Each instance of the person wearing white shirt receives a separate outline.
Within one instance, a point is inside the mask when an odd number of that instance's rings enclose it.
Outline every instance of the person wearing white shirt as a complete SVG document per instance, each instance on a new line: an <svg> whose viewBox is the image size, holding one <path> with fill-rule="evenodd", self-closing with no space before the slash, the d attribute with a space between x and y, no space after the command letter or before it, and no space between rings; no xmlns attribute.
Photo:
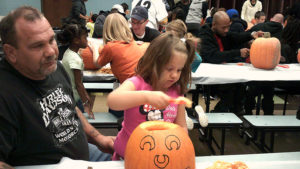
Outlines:
<svg viewBox="0 0 300 169"><path fill-rule="evenodd" d="M141 6L147 9L148 11L149 21L147 25L149 27L154 29L159 30L159 25L166 25L168 21L167 19L168 15L165 5L162 0L133 0L132 5L132 9L136 7L137 6Z"/></svg>
<svg viewBox="0 0 300 169"><path fill-rule="evenodd" d="M254 19L255 13L258 11L262 11L262 3L258 0L246 0L243 5L241 14L241 18L246 21L249 22L251 22L252 19Z"/></svg>

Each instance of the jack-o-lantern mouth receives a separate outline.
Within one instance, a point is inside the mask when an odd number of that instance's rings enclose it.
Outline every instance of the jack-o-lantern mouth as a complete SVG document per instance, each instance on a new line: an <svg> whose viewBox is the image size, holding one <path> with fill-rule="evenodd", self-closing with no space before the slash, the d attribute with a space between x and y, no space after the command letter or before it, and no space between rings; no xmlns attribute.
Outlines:
<svg viewBox="0 0 300 169"><path fill-rule="evenodd" d="M158 158L161 156L159 155L155 155L154 160L154 162L155 166L156 166L160 169L164 169L169 163L169 159L168 155L164 154L160 157L162 158Z"/></svg>

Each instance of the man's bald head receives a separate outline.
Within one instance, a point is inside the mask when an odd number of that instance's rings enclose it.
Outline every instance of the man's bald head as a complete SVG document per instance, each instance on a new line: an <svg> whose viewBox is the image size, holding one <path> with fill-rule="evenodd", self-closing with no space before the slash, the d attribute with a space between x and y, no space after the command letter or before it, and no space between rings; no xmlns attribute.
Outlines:
<svg viewBox="0 0 300 169"><path fill-rule="evenodd" d="M213 32L219 36L224 36L222 37L226 36L226 35L229 30L231 24L230 19L226 12L222 11L219 11L215 13L213 17L212 27L211 28Z"/></svg>
<svg viewBox="0 0 300 169"><path fill-rule="evenodd" d="M284 16L282 14L278 13L274 15L270 20L274 22L279 22L277 23L283 24L284 18Z"/></svg>
<svg viewBox="0 0 300 169"><path fill-rule="evenodd" d="M230 19L227 13L223 11L219 11L214 14L212 23L216 23L217 24L221 21L226 21L230 22Z"/></svg>

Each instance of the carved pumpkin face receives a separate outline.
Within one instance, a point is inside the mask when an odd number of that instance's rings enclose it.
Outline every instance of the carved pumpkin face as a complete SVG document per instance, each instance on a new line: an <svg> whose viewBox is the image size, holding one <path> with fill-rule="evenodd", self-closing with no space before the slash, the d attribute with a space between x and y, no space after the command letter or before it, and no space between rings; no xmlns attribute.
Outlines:
<svg viewBox="0 0 300 169"><path fill-rule="evenodd" d="M254 67L264 69L271 69L275 68L278 64L280 60L281 54L281 46L279 40L276 38L257 38L252 44L250 50L250 57L251 63Z"/></svg>
<svg viewBox="0 0 300 169"><path fill-rule="evenodd" d="M129 139L127 143L125 154L125 169L178 169L195 169L195 153L193 145L188 135L185 130L181 127L173 123L166 122L160 121L148 121L142 123L134 130Z"/></svg>

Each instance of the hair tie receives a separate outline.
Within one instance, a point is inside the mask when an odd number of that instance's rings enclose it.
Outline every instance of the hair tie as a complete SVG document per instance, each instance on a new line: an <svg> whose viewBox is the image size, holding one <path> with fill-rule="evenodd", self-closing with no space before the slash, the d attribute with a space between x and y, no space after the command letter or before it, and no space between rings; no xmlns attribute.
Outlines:
<svg viewBox="0 0 300 169"><path fill-rule="evenodd" d="M186 42L186 39L184 38L179 39L184 43Z"/></svg>

